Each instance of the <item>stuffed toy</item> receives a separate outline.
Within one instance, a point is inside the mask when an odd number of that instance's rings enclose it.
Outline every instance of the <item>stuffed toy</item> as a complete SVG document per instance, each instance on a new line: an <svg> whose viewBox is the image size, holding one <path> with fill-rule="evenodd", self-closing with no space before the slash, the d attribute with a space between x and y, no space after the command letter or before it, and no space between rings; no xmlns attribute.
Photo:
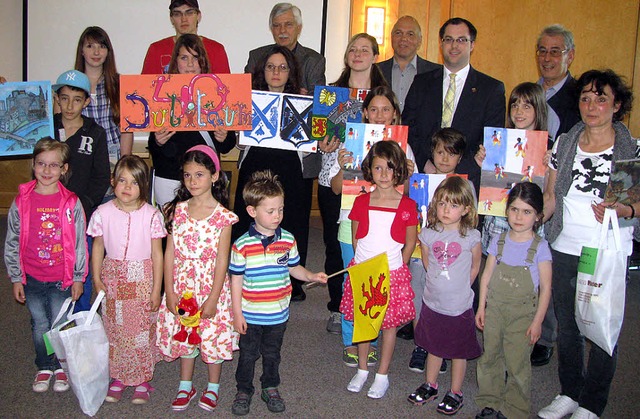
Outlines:
<svg viewBox="0 0 640 419"><path fill-rule="evenodd" d="M198 329L201 318L201 311L199 310L197 302L192 292L188 291L183 294L178 303L176 310L180 318L180 331L174 335L174 339L180 342L184 342L188 340L188 344L199 344L202 340L198 333ZM186 332L189 327L191 329L190 333Z"/></svg>

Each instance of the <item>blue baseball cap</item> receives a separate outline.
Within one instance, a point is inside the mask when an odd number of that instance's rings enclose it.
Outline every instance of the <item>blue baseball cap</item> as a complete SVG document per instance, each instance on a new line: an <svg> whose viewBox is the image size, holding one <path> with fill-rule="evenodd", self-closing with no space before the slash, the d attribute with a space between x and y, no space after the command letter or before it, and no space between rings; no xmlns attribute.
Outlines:
<svg viewBox="0 0 640 419"><path fill-rule="evenodd" d="M87 76L83 73L77 70L69 70L60 75L57 79L56 84L52 86L54 93L64 86L69 86L79 88L85 91L88 98L91 94L91 85L89 80Z"/></svg>

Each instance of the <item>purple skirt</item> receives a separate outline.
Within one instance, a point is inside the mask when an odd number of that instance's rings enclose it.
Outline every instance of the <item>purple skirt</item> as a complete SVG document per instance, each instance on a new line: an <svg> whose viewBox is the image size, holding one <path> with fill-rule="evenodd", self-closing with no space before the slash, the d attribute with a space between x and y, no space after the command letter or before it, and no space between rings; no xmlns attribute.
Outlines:
<svg viewBox="0 0 640 419"><path fill-rule="evenodd" d="M423 301L419 319L415 332L415 343L437 357L448 359L472 359L482 355L482 350L476 337L475 316L472 308L457 316L449 316L432 311Z"/></svg>

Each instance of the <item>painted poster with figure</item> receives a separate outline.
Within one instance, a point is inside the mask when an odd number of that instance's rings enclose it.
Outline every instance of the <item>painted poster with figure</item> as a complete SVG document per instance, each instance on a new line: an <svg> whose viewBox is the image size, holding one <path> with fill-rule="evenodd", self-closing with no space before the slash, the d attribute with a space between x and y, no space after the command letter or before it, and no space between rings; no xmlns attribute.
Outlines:
<svg viewBox="0 0 640 419"><path fill-rule="evenodd" d="M317 152L317 141L311 137L311 114L313 103L311 97L299 95L272 92L252 91L252 129L248 131L240 131L239 145L262 147L307 152Z"/></svg>
<svg viewBox="0 0 640 419"><path fill-rule="evenodd" d="M484 146L486 150L486 157L482 163L478 210L479 214L488 215L504 216L505 212L508 193L516 183L528 181L533 182L543 188L546 168L543 162L547 148L548 138L548 131L538 131L489 127L484 127Z"/></svg>
<svg viewBox="0 0 640 419"><path fill-rule="evenodd" d="M344 142L346 133L346 124L349 122L362 122L362 103L366 97L369 91L368 89L345 88L332 86L316 86L314 91L312 125L312 137L317 140L323 140L327 134L330 138L334 136Z"/></svg>
<svg viewBox="0 0 640 419"><path fill-rule="evenodd" d="M351 209L356 197L361 194L373 191L376 186L363 179L361 164L371 148L377 141L389 140L397 142L406 154L407 144L408 126L356 123L347 123L344 148L348 150L351 156L350 160L343 168L343 179L341 205L341 209ZM401 192L405 189L400 185L396 188Z"/></svg>
<svg viewBox="0 0 640 419"><path fill-rule="evenodd" d="M620 203L624 205L630 205L640 201L640 159L632 159L630 160L619 160L614 163L612 169L605 195L604 201L609 204L616 203Z"/></svg>
<svg viewBox="0 0 640 419"><path fill-rule="evenodd" d="M28 82L11 82L0 84L0 156L16 156L32 154L36 142L43 137L54 137L52 91L51 83L47 81L32 81Z"/></svg>
<svg viewBox="0 0 640 419"><path fill-rule="evenodd" d="M247 74L166 74L162 75L120 75L121 130L129 132L140 131L157 131L163 128L178 131L212 131L219 127L229 130L251 130L251 76Z"/></svg>

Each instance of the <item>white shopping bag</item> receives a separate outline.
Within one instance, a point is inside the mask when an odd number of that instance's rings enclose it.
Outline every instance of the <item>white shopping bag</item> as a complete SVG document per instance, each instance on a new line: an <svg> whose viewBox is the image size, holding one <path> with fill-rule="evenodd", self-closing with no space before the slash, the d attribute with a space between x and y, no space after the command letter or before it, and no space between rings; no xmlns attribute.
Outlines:
<svg viewBox="0 0 640 419"><path fill-rule="evenodd" d="M606 209L601 229L599 243L597 248L584 246L579 260L575 301L575 317L578 328L582 334L610 355L612 354L620 334L624 315L626 283L627 259L626 253L622 250L617 216L614 209ZM616 249L610 249L607 245L607 235L611 223Z"/></svg>

